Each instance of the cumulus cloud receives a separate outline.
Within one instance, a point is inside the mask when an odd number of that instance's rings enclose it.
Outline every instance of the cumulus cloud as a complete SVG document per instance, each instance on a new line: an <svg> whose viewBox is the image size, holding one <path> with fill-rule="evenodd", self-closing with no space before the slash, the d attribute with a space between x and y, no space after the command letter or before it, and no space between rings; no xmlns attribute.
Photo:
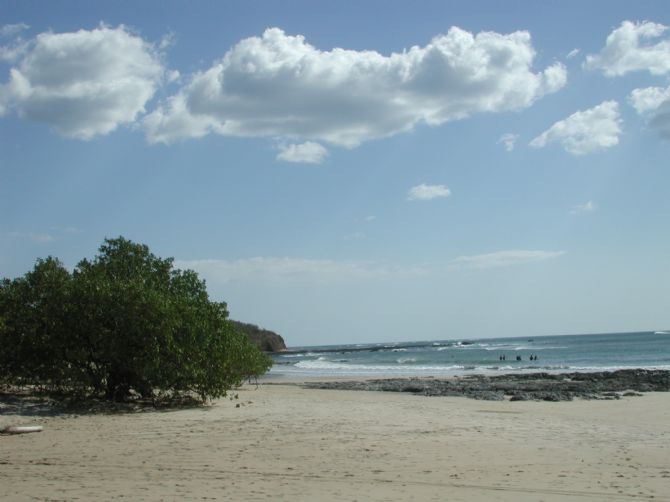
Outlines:
<svg viewBox="0 0 670 502"><path fill-rule="evenodd" d="M0 87L0 109L13 110L22 118L45 123L58 133L66 137L86 140L115 130L119 125L132 123L145 109L146 102L153 96L165 73L161 58L155 47L121 26L114 28L101 26L95 29L66 33L42 33L29 42L10 73L9 81Z"/></svg>
<svg viewBox="0 0 670 502"><path fill-rule="evenodd" d="M240 41L209 69L194 74L188 83L143 120L149 142L169 143L212 133L231 136L272 137L325 142L346 147L354 147L365 141L390 136L411 129L419 123L437 125L481 112L498 112L525 108L544 95L564 87L567 78L564 66L556 64L536 73L532 67L535 54L528 32L517 32L504 35L491 32L473 34L453 26L446 34L436 36L429 44L386 56L374 51L357 51L337 48L324 52L307 43L304 37L288 35L278 28L267 29L261 37L253 37Z"/></svg>
<svg viewBox="0 0 670 502"><path fill-rule="evenodd" d="M502 143L506 151L510 152L514 150L515 144L519 137L517 134L507 133L502 135L499 139L497 143L500 144Z"/></svg>
<svg viewBox="0 0 670 502"><path fill-rule="evenodd" d="M321 163L328 153L327 149L318 143L309 141L299 144L279 145L280 153L276 156L277 160L295 163L308 163L317 164Z"/></svg>
<svg viewBox="0 0 670 502"><path fill-rule="evenodd" d="M414 275L423 273L423 269L419 267L398 267L375 262L361 261L344 261L320 259L254 257L246 259L232 260L215 259L203 260L178 261L174 264L179 268L194 270L208 279L219 282L259 280L300 280L323 281L342 281L379 278L402 275Z"/></svg>
<svg viewBox="0 0 670 502"><path fill-rule="evenodd" d="M622 131L618 105L617 101L606 101L595 107L574 113L567 118L556 123L530 142L530 147L541 148L552 142L559 142L566 151L575 155L580 155L597 152L617 145Z"/></svg>
<svg viewBox="0 0 670 502"><path fill-rule="evenodd" d="M442 197L448 197L452 192L444 185L428 185L423 183L413 187L408 192L407 198L411 201L416 200L430 200Z"/></svg>
<svg viewBox="0 0 670 502"><path fill-rule="evenodd" d="M605 47L596 55L587 55L584 66L588 69L595 70L600 70L608 77L620 76L630 72L647 70L654 75L664 75L670 73L670 39L664 39L654 43L649 42L659 38L668 30L667 26L651 22L634 23L630 21L623 21L619 27L612 31L607 38Z"/></svg>
<svg viewBox="0 0 670 502"><path fill-rule="evenodd" d="M639 88L632 91L629 97L629 101L638 113L646 118L650 127L656 130L663 138L670 139L670 86L666 88L657 87Z"/></svg>
<svg viewBox="0 0 670 502"><path fill-rule="evenodd" d="M632 91L629 98L630 103L634 107L638 114L642 114L657 110L662 104L670 99L670 87L666 88L658 87L650 87L646 88L639 88Z"/></svg>
<svg viewBox="0 0 670 502"><path fill-rule="evenodd" d="M521 250L510 250L491 253L465 256L461 256L456 258L450 262L449 268L454 269L482 269L504 267L519 265L556 258L564 254L563 251L522 250Z"/></svg>
<svg viewBox="0 0 670 502"><path fill-rule="evenodd" d="M575 205L571 210L570 213L574 215L581 213L587 212L591 212L595 210L595 205L592 201L588 201L587 203Z"/></svg>

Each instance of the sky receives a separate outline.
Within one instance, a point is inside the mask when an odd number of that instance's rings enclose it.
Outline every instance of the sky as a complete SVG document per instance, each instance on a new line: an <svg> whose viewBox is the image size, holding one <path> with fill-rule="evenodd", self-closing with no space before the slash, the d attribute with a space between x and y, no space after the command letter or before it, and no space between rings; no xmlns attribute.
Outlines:
<svg viewBox="0 0 670 502"><path fill-rule="evenodd" d="M14 278L28 272L39 257L56 256L71 270L83 258L93 258L104 239L121 236L148 245L157 256L174 258L176 267L194 269L206 282L212 300L227 301L231 317L279 332L290 346L657 330L670 328L670 3L662 1L370 1L350 2L276 1L0 1L0 276Z"/></svg>

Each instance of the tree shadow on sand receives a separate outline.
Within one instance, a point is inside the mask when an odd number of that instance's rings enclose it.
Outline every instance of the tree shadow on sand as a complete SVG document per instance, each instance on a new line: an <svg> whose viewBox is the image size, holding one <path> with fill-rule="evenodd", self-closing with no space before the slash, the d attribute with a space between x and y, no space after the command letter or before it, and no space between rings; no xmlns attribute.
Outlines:
<svg viewBox="0 0 670 502"><path fill-rule="evenodd" d="M58 395L52 395L31 390L0 390L0 417L21 416L38 418L79 415L112 414L120 414L150 412L170 412L188 409L198 409L207 410L211 408L211 403L206 403L198 399L183 396L176 400L157 402L150 399L137 399L121 402L111 401L100 399L80 399L76 400L68 399Z"/></svg>

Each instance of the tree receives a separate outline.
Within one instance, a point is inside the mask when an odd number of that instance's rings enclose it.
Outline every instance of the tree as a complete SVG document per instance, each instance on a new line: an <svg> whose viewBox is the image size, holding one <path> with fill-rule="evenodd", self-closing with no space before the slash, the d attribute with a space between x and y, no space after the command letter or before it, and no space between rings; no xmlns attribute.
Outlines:
<svg viewBox="0 0 670 502"><path fill-rule="evenodd" d="M0 316L4 320L0 329L0 373L6 379L11 379L16 383L58 382L62 379L68 368L50 363L60 358L65 347L61 340L67 293L71 278L68 272L58 260L50 257L43 260L38 260L33 270L21 278L11 281L4 278L0 286Z"/></svg>
<svg viewBox="0 0 670 502"><path fill-rule="evenodd" d="M33 271L13 281L4 279L0 288L0 370L9 383L29 383L78 394L104 395L107 399L123 399L134 391L145 397L162 398L194 393L202 399L220 397L245 378L262 374L270 368L271 360L248 341L247 337L236 331L227 317L226 303L210 301L203 281L193 271L173 269L173 259L159 259L145 246L120 238L105 240L93 261L82 260L71 274L55 259L38 260Z"/></svg>

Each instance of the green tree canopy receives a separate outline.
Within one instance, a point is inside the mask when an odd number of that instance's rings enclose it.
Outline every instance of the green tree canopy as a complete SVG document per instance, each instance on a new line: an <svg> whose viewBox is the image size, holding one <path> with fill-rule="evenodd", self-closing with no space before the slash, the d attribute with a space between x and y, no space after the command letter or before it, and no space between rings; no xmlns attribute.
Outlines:
<svg viewBox="0 0 670 502"><path fill-rule="evenodd" d="M0 375L7 383L36 385L77 394L103 395L109 399L123 399L133 390L143 396L162 397L195 393L202 399L218 397L247 377L257 376L269 370L271 361L228 321L226 303L209 301L204 281L193 271L174 269L172 259L161 259L150 252L147 246L121 238L105 240L93 261L82 260L70 274L56 258L39 259L31 272L13 280L4 279L0 285Z"/></svg>

